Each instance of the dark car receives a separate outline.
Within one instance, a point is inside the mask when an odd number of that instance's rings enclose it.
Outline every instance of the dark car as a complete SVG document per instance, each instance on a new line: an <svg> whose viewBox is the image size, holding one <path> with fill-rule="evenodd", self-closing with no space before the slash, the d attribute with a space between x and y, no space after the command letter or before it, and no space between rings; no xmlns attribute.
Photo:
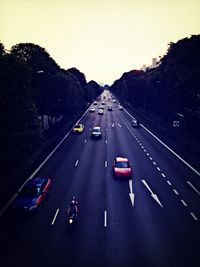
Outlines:
<svg viewBox="0 0 200 267"><path fill-rule="evenodd" d="M133 119L131 125L132 123L132 127L139 128L140 127L140 123L139 120L135 119Z"/></svg>
<svg viewBox="0 0 200 267"><path fill-rule="evenodd" d="M101 139L102 138L102 134L101 127L93 127L92 131L91 132L91 138L94 139Z"/></svg>
<svg viewBox="0 0 200 267"><path fill-rule="evenodd" d="M33 178L27 181L12 204L12 208L17 211L37 212L40 211L41 206L48 193L52 183L50 178L44 178L40 177L38 178Z"/></svg>

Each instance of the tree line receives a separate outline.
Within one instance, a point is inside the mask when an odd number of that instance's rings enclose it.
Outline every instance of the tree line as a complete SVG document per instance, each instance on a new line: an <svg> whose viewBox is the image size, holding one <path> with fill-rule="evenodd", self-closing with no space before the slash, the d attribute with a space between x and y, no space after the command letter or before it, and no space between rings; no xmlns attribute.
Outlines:
<svg viewBox="0 0 200 267"><path fill-rule="evenodd" d="M21 43L13 46L10 51L5 50L4 45L0 42L0 152L0 168L1 176L0 185L11 181L15 175L15 171L22 165L26 165L27 158L47 141L49 135L45 135L44 117L48 118L49 129L54 129L53 121L56 122L58 118L62 118L62 121L66 124L74 118L77 118L97 96L101 94L102 88L94 81L87 82L84 74L74 67L67 70L61 68L49 54L46 50L38 45L30 43Z"/></svg>
<svg viewBox="0 0 200 267"><path fill-rule="evenodd" d="M186 140L188 145L193 142L199 142L200 124L200 63L200 35L192 35L191 37L182 39L175 43L170 42L167 52L160 60L157 67L153 68L149 67L146 71L140 70L135 70L124 73L121 78L114 82L110 89L113 93L117 95L122 99L130 104L133 108L146 116L151 118L152 125L154 122L153 118L159 118L161 124L165 125L168 134L174 137L180 136ZM175 132L173 126L174 120L179 122L177 130Z"/></svg>

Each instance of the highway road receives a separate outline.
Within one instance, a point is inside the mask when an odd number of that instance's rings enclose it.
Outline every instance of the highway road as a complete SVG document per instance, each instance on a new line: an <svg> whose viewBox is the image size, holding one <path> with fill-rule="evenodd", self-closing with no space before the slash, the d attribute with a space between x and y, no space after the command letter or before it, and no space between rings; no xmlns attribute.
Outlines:
<svg viewBox="0 0 200 267"><path fill-rule="evenodd" d="M35 176L50 176L53 182L51 192L47 198L39 214L30 216L19 214L15 214L8 208L0 218L0 234L1 246L0 267L12 266L29 267L67 267L83 266L92 267L127 267L138 266L145 267L170 266L177 267L200 266L200 178L198 174L178 158L143 128L132 128L131 123L132 119L126 111L118 109L118 103L113 103L113 111L107 111L106 107L110 101L107 96L104 115L97 115L97 107L101 104L99 100L95 113L87 112L79 121L85 125L84 133L78 135L70 134L45 164L40 168ZM117 156L128 157L132 165L133 173L132 179L123 181L113 179L112 170L113 159ZM73 195L78 198L80 210L78 222L71 231L66 223L66 210ZM94 126L102 126L103 136L101 140L90 140L90 129Z"/></svg>

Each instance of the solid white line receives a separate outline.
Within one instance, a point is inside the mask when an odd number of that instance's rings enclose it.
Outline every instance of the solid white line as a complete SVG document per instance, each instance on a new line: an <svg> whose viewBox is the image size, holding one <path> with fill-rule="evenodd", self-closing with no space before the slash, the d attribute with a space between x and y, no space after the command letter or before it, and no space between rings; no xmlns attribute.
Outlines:
<svg viewBox="0 0 200 267"><path fill-rule="evenodd" d="M154 165L157 165L155 164L157 163L153 162Z"/></svg>
<svg viewBox="0 0 200 267"><path fill-rule="evenodd" d="M83 142L86 143L88 141L86 140Z"/></svg>
<svg viewBox="0 0 200 267"><path fill-rule="evenodd" d="M144 129L150 134L159 142L164 146L172 153L180 160L186 165L194 172L199 176L200 176L200 172L198 171L188 163L175 152L170 148L156 136L149 130L143 125L141 123L142 128ZM133 118L133 116L125 109L124 109L127 114Z"/></svg>
<svg viewBox="0 0 200 267"><path fill-rule="evenodd" d="M177 195L178 195L180 194L176 191L178 190L173 189L174 193Z"/></svg>
<svg viewBox="0 0 200 267"><path fill-rule="evenodd" d="M107 227L107 211L104 211L104 227Z"/></svg>
<svg viewBox="0 0 200 267"><path fill-rule="evenodd" d="M198 221L198 219L192 211L191 213L190 213L194 220L197 221Z"/></svg>
<svg viewBox="0 0 200 267"><path fill-rule="evenodd" d="M187 181L187 182L198 195L200 195L200 193L193 185L190 181Z"/></svg>
<svg viewBox="0 0 200 267"><path fill-rule="evenodd" d="M53 219L51 225L54 225L55 221L59 211L59 209L57 209Z"/></svg>
<svg viewBox="0 0 200 267"><path fill-rule="evenodd" d="M168 179L167 183L171 186L172 185L170 181Z"/></svg>
<svg viewBox="0 0 200 267"><path fill-rule="evenodd" d="M185 201L181 199L182 204L186 207L187 207L187 205Z"/></svg>
<svg viewBox="0 0 200 267"><path fill-rule="evenodd" d="M160 169L161 168L157 167L157 170L160 171Z"/></svg>
<svg viewBox="0 0 200 267"><path fill-rule="evenodd" d="M107 161L105 161L105 167L107 167Z"/></svg>
<svg viewBox="0 0 200 267"><path fill-rule="evenodd" d="M77 160L75 164L75 166L77 166L79 162L79 160Z"/></svg>
<svg viewBox="0 0 200 267"><path fill-rule="evenodd" d="M166 177L165 174L161 173L162 176L165 177Z"/></svg>

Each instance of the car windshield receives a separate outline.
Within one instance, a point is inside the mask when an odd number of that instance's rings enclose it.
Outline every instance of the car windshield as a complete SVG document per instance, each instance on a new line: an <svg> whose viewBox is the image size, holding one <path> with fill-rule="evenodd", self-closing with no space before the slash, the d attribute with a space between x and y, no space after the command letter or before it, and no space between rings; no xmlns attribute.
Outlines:
<svg viewBox="0 0 200 267"><path fill-rule="evenodd" d="M78 124L74 127L79 128L81 128L81 126L82 125Z"/></svg>
<svg viewBox="0 0 200 267"><path fill-rule="evenodd" d="M39 191L40 193L40 188L34 186L30 186L28 187L24 187L21 192L20 194L24 196L34 196L38 195Z"/></svg>
<svg viewBox="0 0 200 267"><path fill-rule="evenodd" d="M116 165L114 165L118 168L128 168L129 166L128 167L128 162L116 162Z"/></svg>
<svg viewBox="0 0 200 267"><path fill-rule="evenodd" d="M93 128L93 132L100 132L100 129L98 128L94 129Z"/></svg>

